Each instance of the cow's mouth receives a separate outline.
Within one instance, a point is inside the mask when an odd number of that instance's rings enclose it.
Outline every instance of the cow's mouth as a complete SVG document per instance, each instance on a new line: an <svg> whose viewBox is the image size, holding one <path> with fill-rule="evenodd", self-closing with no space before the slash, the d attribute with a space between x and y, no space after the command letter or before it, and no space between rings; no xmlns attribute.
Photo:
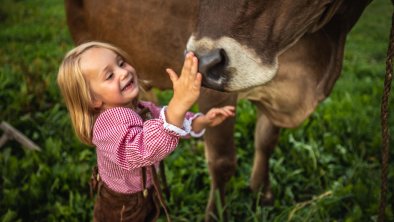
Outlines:
<svg viewBox="0 0 394 222"><path fill-rule="evenodd" d="M212 69L207 73L202 73L203 77L202 82L202 86L212 89L220 91L224 91L224 87L226 82L227 82L226 77L224 70L225 69L218 69L214 68L216 69Z"/></svg>

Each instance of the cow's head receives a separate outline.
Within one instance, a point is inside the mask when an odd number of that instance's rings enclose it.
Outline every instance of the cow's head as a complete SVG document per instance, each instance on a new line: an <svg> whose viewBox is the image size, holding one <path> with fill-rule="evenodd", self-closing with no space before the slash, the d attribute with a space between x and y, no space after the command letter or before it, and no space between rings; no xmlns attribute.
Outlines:
<svg viewBox="0 0 394 222"><path fill-rule="evenodd" d="M264 84L271 80L276 74L280 65L279 56L307 34L321 31L338 36L339 32L347 33L353 25L370 0L274 0L201 0L197 25L196 29L187 43L187 51L192 51L199 57L200 63L199 68L203 75L203 85L210 88L223 91L237 91ZM342 23L337 25L338 29L329 33L324 28L337 16L336 22ZM330 30L335 29L335 24L330 24ZM307 61L297 61L302 63Z"/></svg>

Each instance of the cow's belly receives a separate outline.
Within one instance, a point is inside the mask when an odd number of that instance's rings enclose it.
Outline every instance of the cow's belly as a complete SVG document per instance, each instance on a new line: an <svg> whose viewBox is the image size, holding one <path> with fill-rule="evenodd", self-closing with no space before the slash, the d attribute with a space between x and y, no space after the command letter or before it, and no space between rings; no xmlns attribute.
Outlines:
<svg viewBox="0 0 394 222"><path fill-rule="evenodd" d="M315 109L321 99L325 98L318 89L316 80L312 78L300 78L295 71L292 75L286 75L285 79L280 76L275 77L278 81L275 80L267 84L250 89L239 93L239 98L251 100L274 124L279 127L287 128L291 128L299 126Z"/></svg>

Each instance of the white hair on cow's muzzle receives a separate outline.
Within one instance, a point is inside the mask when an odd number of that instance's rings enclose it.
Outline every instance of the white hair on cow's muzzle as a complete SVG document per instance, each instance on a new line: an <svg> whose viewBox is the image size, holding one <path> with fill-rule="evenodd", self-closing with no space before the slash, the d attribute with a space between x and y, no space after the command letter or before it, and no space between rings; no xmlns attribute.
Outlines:
<svg viewBox="0 0 394 222"><path fill-rule="evenodd" d="M240 43L233 39L228 37L222 37L216 40L205 37L198 40L192 35L189 39L187 45L187 51L192 51L198 54L203 54L216 48L221 48L225 50L227 56L228 62L225 68L231 76L227 77L226 85L222 87L227 91L239 91L264 84L271 80L276 74L278 67L277 57L272 64L265 64L257 54L254 49L248 47L240 44Z"/></svg>

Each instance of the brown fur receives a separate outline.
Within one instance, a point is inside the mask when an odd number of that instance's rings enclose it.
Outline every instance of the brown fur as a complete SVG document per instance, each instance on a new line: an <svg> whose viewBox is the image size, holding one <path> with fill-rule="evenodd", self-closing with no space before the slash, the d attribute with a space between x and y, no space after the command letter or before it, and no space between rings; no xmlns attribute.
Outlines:
<svg viewBox="0 0 394 222"><path fill-rule="evenodd" d="M76 43L92 40L108 41L122 48L129 53L136 68L144 79L150 80L154 86L163 89L171 88L170 82L164 70L169 67L179 70L183 61L183 52L189 37L193 32L198 38L206 37L217 38L228 36L255 50L264 64L272 64L277 57L279 66L275 77L266 84L239 92L222 93L205 88L199 100L200 108L203 112L214 106L235 105L239 98L251 99L258 109L258 114L255 135L255 143L256 149L250 187L255 190L263 186L263 202L272 202L273 196L270 189L268 160L278 140L281 127L297 127L314 111L319 102L329 95L341 71L346 36L371 0L260 0L225 0L208 1L162 0L121 1L65 0L67 21L73 38ZM207 209L206 220L210 220L209 213L215 209L214 196L215 189L219 189L224 203L224 186L236 170L236 156L233 135L235 120L231 118L219 126L208 130L205 134L206 156L212 181L211 191Z"/></svg>

